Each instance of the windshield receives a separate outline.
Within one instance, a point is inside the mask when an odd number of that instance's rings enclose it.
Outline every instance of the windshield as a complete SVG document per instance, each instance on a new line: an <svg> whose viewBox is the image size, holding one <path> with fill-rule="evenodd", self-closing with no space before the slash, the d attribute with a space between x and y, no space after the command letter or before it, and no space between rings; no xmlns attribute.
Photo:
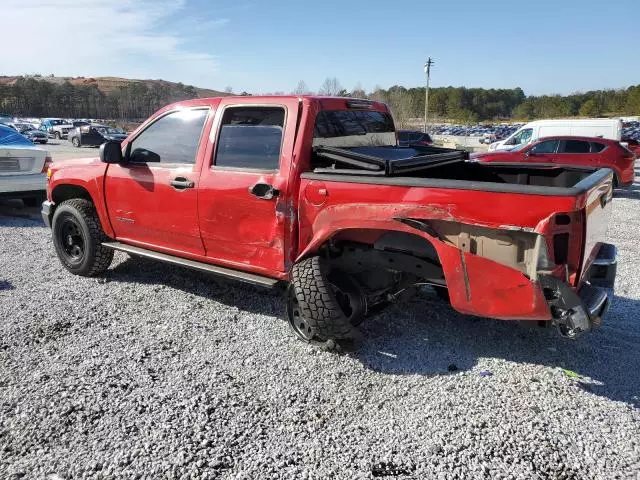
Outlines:
<svg viewBox="0 0 640 480"><path fill-rule="evenodd" d="M0 145L14 145L29 146L34 145L29 140L15 130L7 127L0 127Z"/></svg>

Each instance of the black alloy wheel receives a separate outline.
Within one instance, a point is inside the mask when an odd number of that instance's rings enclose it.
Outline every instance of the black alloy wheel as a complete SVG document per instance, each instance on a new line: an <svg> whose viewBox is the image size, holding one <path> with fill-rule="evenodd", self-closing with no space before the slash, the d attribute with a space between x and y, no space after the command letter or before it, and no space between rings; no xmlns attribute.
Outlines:
<svg viewBox="0 0 640 480"><path fill-rule="evenodd" d="M68 261L73 264L77 264L81 263L85 255L85 247L86 243L83 234L82 230L76 219L71 216L65 216L59 228L59 240L63 253Z"/></svg>

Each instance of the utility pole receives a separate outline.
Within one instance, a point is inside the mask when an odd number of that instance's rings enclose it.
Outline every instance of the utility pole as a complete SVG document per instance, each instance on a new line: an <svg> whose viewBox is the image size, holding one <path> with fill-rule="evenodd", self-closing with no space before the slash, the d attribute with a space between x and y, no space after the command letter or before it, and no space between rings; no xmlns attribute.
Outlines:
<svg viewBox="0 0 640 480"><path fill-rule="evenodd" d="M426 75L426 79L425 102L424 125L424 133L427 133L427 128L429 100L429 92L430 72L431 66L435 63L430 56L424 66L424 70Z"/></svg>

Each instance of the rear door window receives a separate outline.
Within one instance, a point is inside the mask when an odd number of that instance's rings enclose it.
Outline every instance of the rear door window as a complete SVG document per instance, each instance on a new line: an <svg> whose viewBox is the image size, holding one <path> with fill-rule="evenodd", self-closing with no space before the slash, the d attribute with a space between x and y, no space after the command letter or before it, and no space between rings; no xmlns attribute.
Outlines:
<svg viewBox="0 0 640 480"><path fill-rule="evenodd" d="M562 148L561 149L560 153L567 153L578 154L589 153L591 148L589 142L576 140L566 140Z"/></svg>
<svg viewBox="0 0 640 480"><path fill-rule="evenodd" d="M218 137L216 155L214 163L215 167L222 167L242 169L276 170L279 166L285 115L285 109L281 107L243 107L230 107L225 109Z"/></svg>
<svg viewBox="0 0 640 480"><path fill-rule="evenodd" d="M591 142L591 152L594 153L598 153L602 151L606 148L606 145L598 142Z"/></svg>

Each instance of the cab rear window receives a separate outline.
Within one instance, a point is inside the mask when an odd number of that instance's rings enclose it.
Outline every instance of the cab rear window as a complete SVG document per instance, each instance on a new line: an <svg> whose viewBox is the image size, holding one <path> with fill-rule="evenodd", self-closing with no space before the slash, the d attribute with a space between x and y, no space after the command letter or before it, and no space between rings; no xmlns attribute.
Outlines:
<svg viewBox="0 0 640 480"><path fill-rule="evenodd" d="M385 112L350 110L327 110L319 113L316 119L314 138L329 138L346 136L365 135L372 133L380 133L395 132L392 116Z"/></svg>

